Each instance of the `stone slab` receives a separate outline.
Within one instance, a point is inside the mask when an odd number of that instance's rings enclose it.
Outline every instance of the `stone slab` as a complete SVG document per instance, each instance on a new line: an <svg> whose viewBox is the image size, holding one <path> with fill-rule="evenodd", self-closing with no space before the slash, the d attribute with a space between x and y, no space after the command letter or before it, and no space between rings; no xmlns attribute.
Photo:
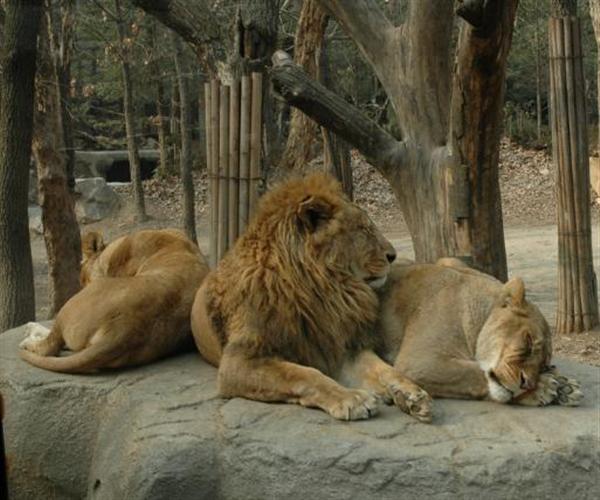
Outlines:
<svg viewBox="0 0 600 500"><path fill-rule="evenodd" d="M484 402L437 400L432 425L421 424L390 406L372 421L337 422L322 412L293 405L261 403L239 399L223 400L216 395L216 371L192 352L145 367L100 375L78 376L51 373L27 365L17 357L17 346L24 334L21 328L0 335L0 390L6 402L5 432L10 465L9 482L12 499L62 498L125 499L309 499L370 498L385 499L526 498L600 498L600 369L563 360L557 363L564 372L579 379L586 396L582 408L529 408Z"/></svg>

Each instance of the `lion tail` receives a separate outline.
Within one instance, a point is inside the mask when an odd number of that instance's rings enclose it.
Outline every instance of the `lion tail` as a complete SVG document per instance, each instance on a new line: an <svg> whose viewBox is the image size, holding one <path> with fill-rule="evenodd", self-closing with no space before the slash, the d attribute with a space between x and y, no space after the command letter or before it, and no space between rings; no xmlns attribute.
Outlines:
<svg viewBox="0 0 600 500"><path fill-rule="evenodd" d="M111 342L100 342L91 345L76 353L66 356L43 356L27 350L21 349L20 354L21 358L36 367L52 371L66 373L90 373L102 368L106 367L107 362L112 360L122 352L122 348L119 343Z"/></svg>

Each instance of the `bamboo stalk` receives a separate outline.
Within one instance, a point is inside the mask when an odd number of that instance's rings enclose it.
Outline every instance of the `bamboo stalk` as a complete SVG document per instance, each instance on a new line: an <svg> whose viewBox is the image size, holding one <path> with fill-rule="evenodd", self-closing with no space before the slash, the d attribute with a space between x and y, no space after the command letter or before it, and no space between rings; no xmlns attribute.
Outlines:
<svg viewBox="0 0 600 500"><path fill-rule="evenodd" d="M249 217L249 179L250 173L249 169L250 159L250 127L251 105L251 81L249 76L243 75L241 81L240 129L240 156L239 171L240 183L239 206L239 227L238 229L240 234L244 232L248 223Z"/></svg>
<svg viewBox="0 0 600 500"><path fill-rule="evenodd" d="M220 91L220 121L219 126L220 130L219 141L219 196L218 215L219 219L218 230L218 256L219 260L224 256L228 248L228 198L229 186L228 182L229 168L229 105L230 87L221 84Z"/></svg>
<svg viewBox="0 0 600 500"><path fill-rule="evenodd" d="M230 104L230 116L229 123L230 127L229 146L229 213L228 217L229 229L229 246L232 247L238 236L238 230L239 224L238 220L239 200L239 166L240 144L240 81L234 81L231 87Z"/></svg>
<svg viewBox="0 0 600 500"><path fill-rule="evenodd" d="M219 220L218 216L219 196L218 154L219 150L219 80L211 80L210 85L210 150L207 155L210 156L210 164L211 170L209 171L210 185L210 225L211 229L209 247L210 264L214 269L218 262L218 230Z"/></svg>
<svg viewBox="0 0 600 500"><path fill-rule="evenodd" d="M250 218L253 214L259 197L259 185L261 170L260 161L261 157L262 121L262 73L255 72L251 74L252 80L252 94L251 117L250 154L250 178L249 201L249 212Z"/></svg>

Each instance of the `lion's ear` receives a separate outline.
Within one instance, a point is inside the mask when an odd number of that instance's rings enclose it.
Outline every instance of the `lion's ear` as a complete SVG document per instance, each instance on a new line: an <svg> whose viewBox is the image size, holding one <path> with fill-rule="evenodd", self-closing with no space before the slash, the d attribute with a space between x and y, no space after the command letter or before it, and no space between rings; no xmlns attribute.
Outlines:
<svg viewBox="0 0 600 500"><path fill-rule="evenodd" d="M331 219L333 212L333 207L325 199L313 196L310 196L302 201L299 205L297 211L297 216L300 224L310 232L316 231L322 224Z"/></svg>
<svg viewBox="0 0 600 500"><path fill-rule="evenodd" d="M82 240L82 252L84 257L87 258L98 253L104 250L105 246L103 238L101 234L97 232L90 232L83 235Z"/></svg>
<svg viewBox="0 0 600 500"><path fill-rule="evenodd" d="M511 305L517 307L522 307L524 303L525 299L525 288L523 280L519 277L514 277L507 282L503 287L503 291L505 296L505 305Z"/></svg>

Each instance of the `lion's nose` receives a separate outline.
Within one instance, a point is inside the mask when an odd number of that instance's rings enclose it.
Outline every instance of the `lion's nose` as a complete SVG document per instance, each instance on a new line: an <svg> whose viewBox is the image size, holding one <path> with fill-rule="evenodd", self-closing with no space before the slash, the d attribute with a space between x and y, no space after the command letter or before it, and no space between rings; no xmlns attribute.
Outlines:
<svg viewBox="0 0 600 500"><path fill-rule="evenodd" d="M395 260L397 255L395 250L393 249L392 249L387 252L386 253L386 257L389 263L391 263Z"/></svg>

